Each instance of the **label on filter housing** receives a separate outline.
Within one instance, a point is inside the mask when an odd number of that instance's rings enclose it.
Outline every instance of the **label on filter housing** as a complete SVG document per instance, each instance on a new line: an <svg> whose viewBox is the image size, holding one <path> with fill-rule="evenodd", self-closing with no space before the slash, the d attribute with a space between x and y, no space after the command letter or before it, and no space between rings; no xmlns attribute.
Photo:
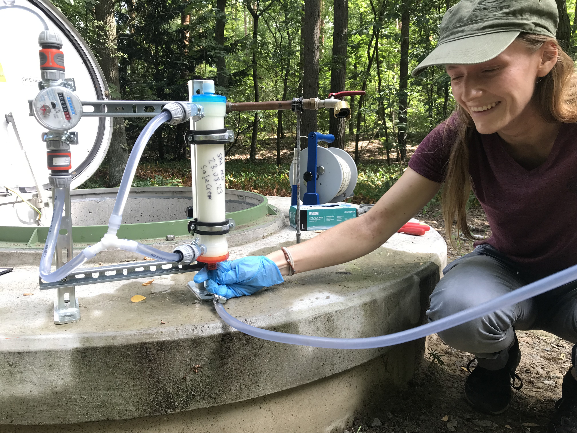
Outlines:
<svg viewBox="0 0 577 433"><path fill-rule="evenodd" d="M207 163L202 165L200 169L201 178L204 182L198 185L199 193L205 194L208 200L213 200L218 196L224 194L225 191L223 186L225 181L224 162L224 156L222 152L219 152L208 160Z"/></svg>

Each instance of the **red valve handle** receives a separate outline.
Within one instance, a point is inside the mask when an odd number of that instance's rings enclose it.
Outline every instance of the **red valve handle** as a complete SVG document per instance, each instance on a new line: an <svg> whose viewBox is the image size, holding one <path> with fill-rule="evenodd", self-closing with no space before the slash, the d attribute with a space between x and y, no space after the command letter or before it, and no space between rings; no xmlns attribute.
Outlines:
<svg viewBox="0 0 577 433"><path fill-rule="evenodd" d="M327 96L330 98L340 99L347 96L360 95L364 95L367 93L364 91L342 91L340 92L335 93L331 93Z"/></svg>

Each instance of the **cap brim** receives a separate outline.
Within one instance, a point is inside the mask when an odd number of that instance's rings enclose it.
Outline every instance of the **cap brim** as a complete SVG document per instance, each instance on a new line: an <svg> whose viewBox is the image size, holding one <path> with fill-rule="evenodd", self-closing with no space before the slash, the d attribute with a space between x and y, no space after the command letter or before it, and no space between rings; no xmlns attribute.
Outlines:
<svg viewBox="0 0 577 433"><path fill-rule="evenodd" d="M507 32L501 32L491 33L453 40L438 45L412 72L412 76L416 76L429 66L455 64L475 64L484 62L492 59L496 57L506 49L517 37L521 31L509 31Z"/></svg>

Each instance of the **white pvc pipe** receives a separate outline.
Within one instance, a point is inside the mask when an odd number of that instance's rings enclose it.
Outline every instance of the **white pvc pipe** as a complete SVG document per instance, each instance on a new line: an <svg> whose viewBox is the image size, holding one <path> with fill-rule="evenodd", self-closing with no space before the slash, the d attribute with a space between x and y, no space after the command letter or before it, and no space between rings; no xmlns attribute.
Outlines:
<svg viewBox="0 0 577 433"><path fill-rule="evenodd" d="M191 147L191 158L196 158L196 166L193 172L195 176L194 183L196 187L194 194L194 202L195 206L194 215L200 222L211 223L222 223L226 220L225 199L225 155L224 144L199 144ZM226 115L226 102L212 102L202 99L199 103L204 107L204 117L193 124L196 132L220 130L225 129L224 119ZM221 259L228 254L228 243L225 235L204 235L199 235L201 244L206 246L207 250L201 257L207 259Z"/></svg>

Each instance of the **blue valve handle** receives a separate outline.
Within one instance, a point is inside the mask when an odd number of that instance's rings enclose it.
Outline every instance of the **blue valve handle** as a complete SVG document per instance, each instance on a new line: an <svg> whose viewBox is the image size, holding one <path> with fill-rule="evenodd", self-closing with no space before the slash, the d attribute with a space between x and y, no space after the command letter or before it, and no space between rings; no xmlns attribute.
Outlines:
<svg viewBox="0 0 577 433"><path fill-rule="evenodd" d="M311 132L308 136L308 151L307 172L312 173L312 178L307 181L307 191L303 197L303 205L318 205L320 204L318 192L316 194L317 168L317 147L320 140L331 144L335 139L334 135L330 134L321 134L317 132Z"/></svg>

